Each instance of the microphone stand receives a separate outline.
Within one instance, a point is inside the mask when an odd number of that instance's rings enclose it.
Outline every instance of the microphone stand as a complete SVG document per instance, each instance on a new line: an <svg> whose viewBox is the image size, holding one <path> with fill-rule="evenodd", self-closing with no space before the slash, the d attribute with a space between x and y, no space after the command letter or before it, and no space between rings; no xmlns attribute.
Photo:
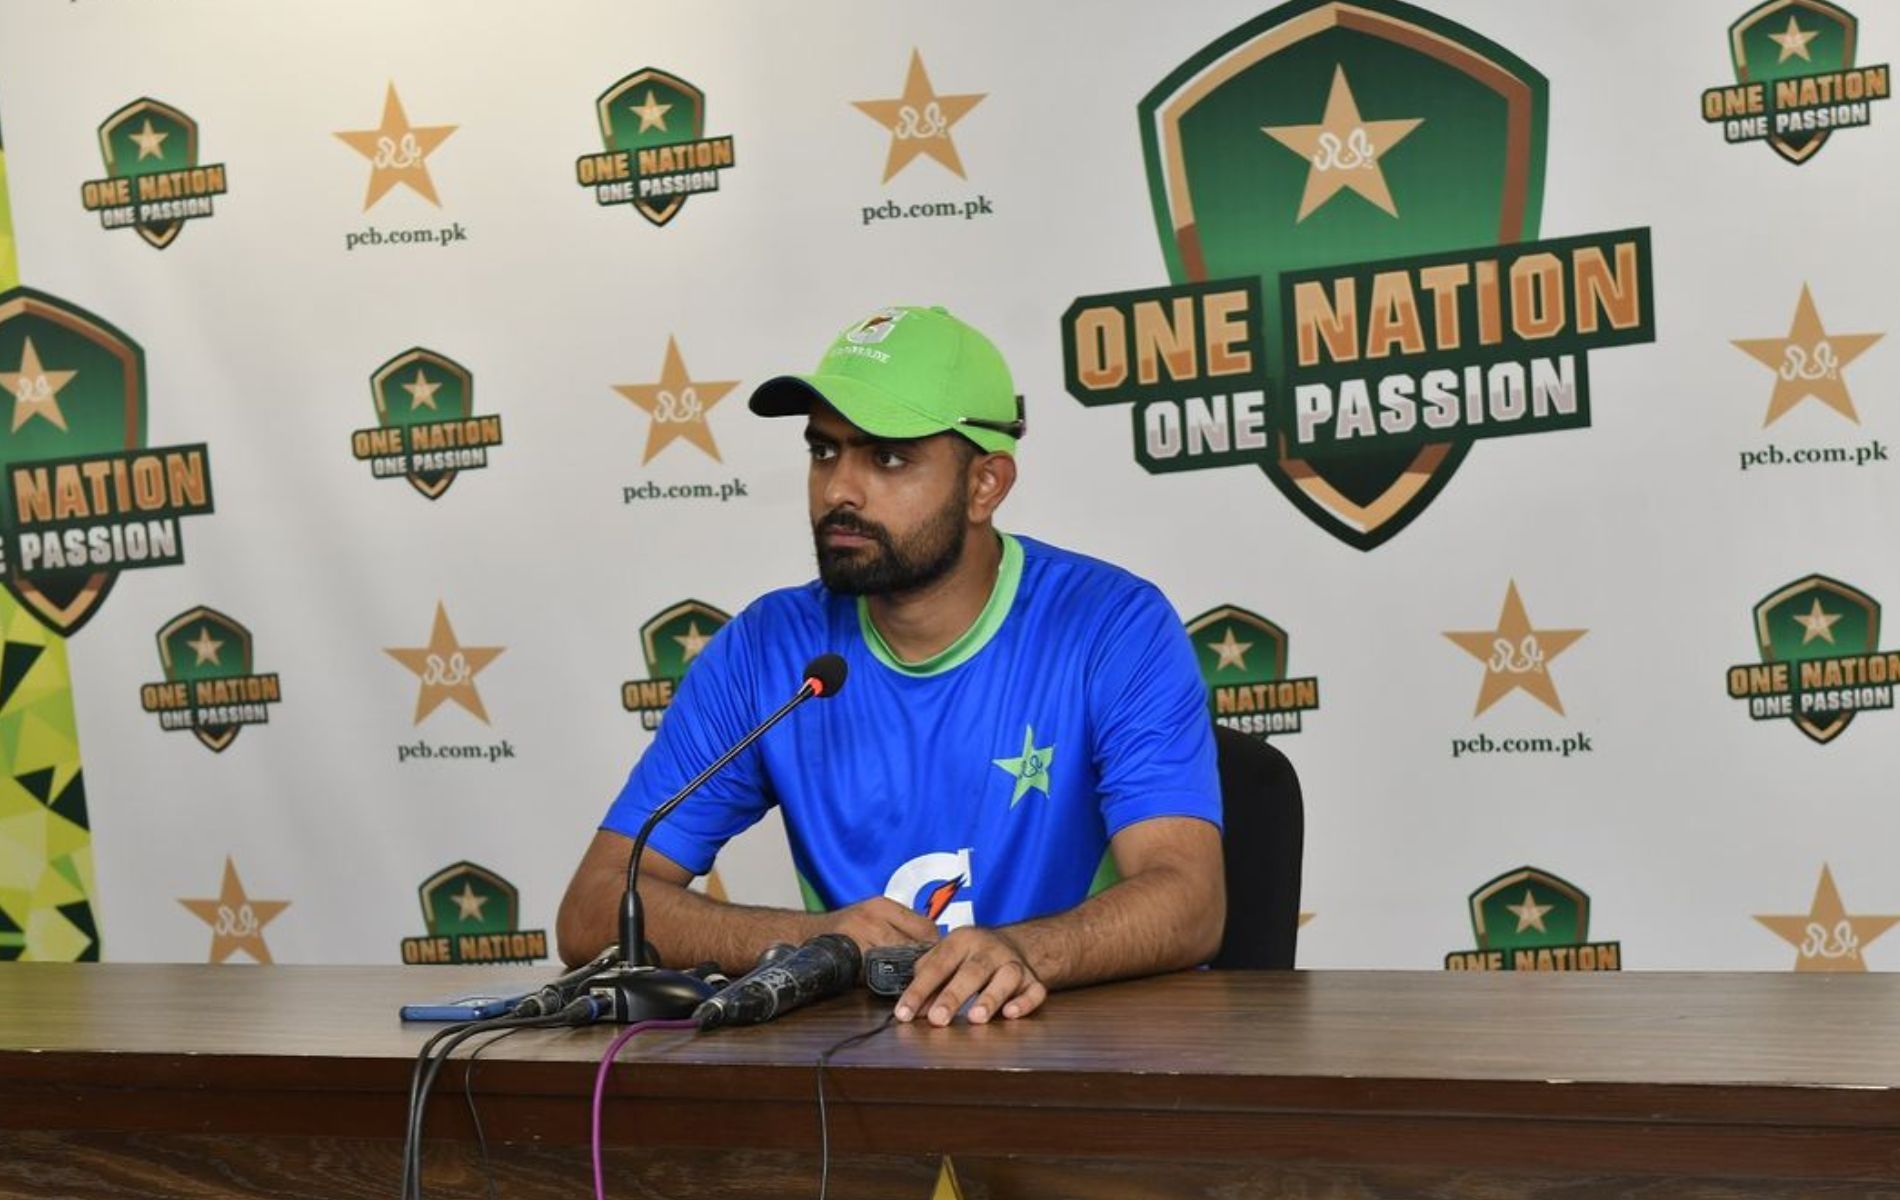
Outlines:
<svg viewBox="0 0 1900 1200"><path fill-rule="evenodd" d="M619 964L588 982L587 993L609 1006L602 1019L624 1024L653 1020L686 1019L717 990L708 980L688 972L664 968L648 960L644 931L644 913L637 889L639 865L653 828L689 796L795 708L821 692L823 685L809 678L799 692L652 812L641 827L630 851L626 888L620 919Z"/></svg>

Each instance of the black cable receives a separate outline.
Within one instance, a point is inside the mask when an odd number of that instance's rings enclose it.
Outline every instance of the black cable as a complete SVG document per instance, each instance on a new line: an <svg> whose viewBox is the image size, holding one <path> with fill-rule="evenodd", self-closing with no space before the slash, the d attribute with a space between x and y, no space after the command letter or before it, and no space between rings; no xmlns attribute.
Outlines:
<svg viewBox="0 0 1900 1200"><path fill-rule="evenodd" d="M445 1026L429 1038L418 1051L410 1082L400 1198L404 1200L418 1200L421 1190L419 1157L421 1111L425 1104L422 1082L433 1049L445 1039L476 1026L491 1026L497 1020L457 1022ZM547 1017L549 1004L567 1004L574 993L611 964L617 951L617 944L609 946L592 960L558 978L551 984L523 1000L507 1017Z"/></svg>
<svg viewBox="0 0 1900 1200"><path fill-rule="evenodd" d="M464 1076L464 1095L470 1117L477 1139L484 1173L485 1191L488 1200L497 1200L493 1166L473 1093L473 1082L479 1056L500 1041L522 1031L521 1027L499 1030L495 1036L477 1046L469 1055L466 1061Z"/></svg>
<svg viewBox="0 0 1900 1200"><path fill-rule="evenodd" d="M400 1194L401 1200L411 1200L417 1186L412 1169L411 1150L416 1137L418 1098L421 1080L430 1054L436 1045L455 1033L480 1022L455 1022L438 1031L428 1039L418 1051L410 1082L405 1134L403 1169Z"/></svg>
<svg viewBox="0 0 1900 1200"><path fill-rule="evenodd" d="M453 1034L447 1039L439 1053L428 1065L423 1075L417 1101L411 1117L410 1161L413 1192L410 1200L422 1200L423 1191L421 1157L422 1132L429 1095L443 1066L456 1049L469 1038L495 1030L564 1025L568 1023L562 1016L498 1018L476 1023Z"/></svg>
<svg viewBox="0 0 1900 1200"><path fill-rule="evenodd" d="M429 1095L444 1064L463 1041L482 1033L507 1029L564 1027L590 1023L598 1018L591 1001L584 998L559 1014L536 1017L505 1017L461 1024L442 1031L430 1039L418 1056L419 1084L412 1096L405 1150L405 1200L422 1200L421 1157L422 1128ZM427 1052L439 1042L444 1043L438 1054L424 1066Z"/></svg>
<svg viewBox="0 0 1900 1200"><path fill-rule="evenodd" d="M484 1020L458 1023L441 1030L427 1041L418 1053L412 1080L405 1134L402 1200L420 1200L422 1193L421 1168L421 1130L428 1094L446 1056L462 1041L500 1023L509 1022L511 1018L494 1018ZM435 1046L447 1042L439 1055L432 1056Z"/></svg>
<svg viewBox="0 0 1900 1200"><path fill-rule="evenodd" d="M819 1200L826 1200L830 1162L827 1101L825 1085L825 1072L828 1062L835 1054L867 1041L891 1027L895 1021L894 1011L877 1026L848 1036L821 1052L816 1061L816 1087L821 1140L821 1174Z"/></svg>

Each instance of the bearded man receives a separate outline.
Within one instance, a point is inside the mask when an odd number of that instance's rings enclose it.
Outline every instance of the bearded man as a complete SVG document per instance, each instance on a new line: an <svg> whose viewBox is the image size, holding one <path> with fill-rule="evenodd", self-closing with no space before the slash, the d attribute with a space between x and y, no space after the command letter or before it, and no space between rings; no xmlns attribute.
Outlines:
<svg viewBox="0 0 1900 1200"><path fill-rule="evenodd" d="M869 947L930 941L895 1015L939 1025L1024 1017L1043 1004L1050 990L1197 965L1215 954L1225 923L1220 794L1204 686L1179 618L1157 588L1119 567L995 529L994 516L1015 483L1023 414L1005 361L990 340L941 308L891 307L853 325L831 343L813 374L770 379L749 400L755 414L803 417L818 580L765 594L722 628L691 664L656 736L604 818L569 887L556 925L563 958L576 964L614 940L632 837L652 811L780 703L814 653L830 649L847 660L851 685L746 751L655 828L640 867L647 936L669 965L716 961L736 975L770 946L838 931ZM688 890L725 842L780 806L807 912L721 903Z"/></svg>

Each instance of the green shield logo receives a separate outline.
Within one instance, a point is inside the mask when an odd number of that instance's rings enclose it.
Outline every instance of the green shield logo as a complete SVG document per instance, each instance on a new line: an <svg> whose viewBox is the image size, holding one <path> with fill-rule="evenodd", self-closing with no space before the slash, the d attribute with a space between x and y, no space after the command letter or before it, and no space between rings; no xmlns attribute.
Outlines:
<svg viewBox="0 0 1900 1200"><path fill-rule="evenodd" d="M165 680L192 685L199 681L253 675L253 639L249 630L233 618L205 606L198 606L170 620L156 635ZM202 744L215 752L221 752L233 742L243 726L228 725L211 727L195 727L193 731Z"/></svg>
<svg viewBox="0 0 1900 1200"><path fill-rule="evenodd" d="M379 424L386 429L467 419L472 416L473 373L454 360L434 351L418 347L405 351L378 367L371 377L370 385ZM456 469L433 471L410 471L406 478L419 493L432 500L442 496L457 476Z"/></svg>
<svg viewBox="0 0 1900 1200"><path fill-rule="evenodd" d="M1764 83L1772 91L1777 80L1851 69L1855 64L1858 21L1852 14L1827 0L1770 0L1748 11L1729 28L1731 58L1738 83ZM1774 150L1790 163L1801 164L1818 152L1829 138L1829 128L1805 131L1771 132L1767 140Z"/></svg>
<svg viewBox="0 0 1900 1200"><path fill-rule="evenodd" d="M725 612L697 600L688 600L668 608L641 627L641 645L651 679L678 682L705 645L731 618Z"/></svg>
<svg viewBox="0 0 1900 1200"><path fill-rule="evenodd" d="M198 126L194 120L176 108L149 98L141 98L116 111L101 124L98 131L105 168L109 177L134 179L144 175L186 170L199 165ZM136 230L147 243L160 250L170 245L182 230L186 220L181 218L137 224Z"/></svg>
<svg viewBox="0 0 1900 1200"><path fill-rule="evenodd" d="M622 705L627 711L640 714L642 726L649 731L657 729L681 679L714 635L731 619L728 613L698 600L685 600L666 609L640 627L641 645L649 677L622 683Z"/></svg>
<svg viewBox="0 0 1900 1200"><path fill-rule="evenodd" d="M1528 866L1505 873L1483 885L1470 896L1470 913L1477 947L1481 950L1513 950L1580 945L1588 942L1589 899L1580 889L1553 874Z"/></svg>
<svg viewBox="0 0 1900 1200"><path fill-rule="evenodd" d="M1537 238L1545 165L1547 89L1543 76L1503 48L1450 21L1394 0L1295 0L1242 25L1200 51L1149 92L1138 108L1153 211L1173 284L1254 277L1260 281L1269 341L1292 342L1279 279L1290 271L1513 243ZM1464 459L1470 440L1439 441L1399 448L1344 449L1294 456L1284 433L1275 433L1273 451L1259 467L1298 508L1328 532L1363 550L1393 537L1434 499ZM1287 355L1266 355L1270 397L1287 403Z"/></svg>
<svg viewBox="0 0 1900 1200"><path fill-rule="evenodd" d="M1848 584L1815 573L1765 596L1754 608L1755 630L1763 663L1786 662L1797 665L1805 661L1876 653L1879 638L1880 606L1871 596ZM1823 745L1841 734L1853 720L1853 709L1825 714L1795 713L1791 719L1804 735Z"/></svg>
<svg viewBox="0 0 1900 1200"><path fill-rule="evenodd" d="M696 141L704 136L704 95L697 87L664 70L647 67L625 77L606 90L597 100L598 121L607 151L626 151L637 158L639 150ZM639 198L632 203L653 224L664 226L678 213L688 196L674 195L659 203Z"/></svg>
<svg viewBox="0 0 1900 1200"><path fill-rule="evenodd" d="M1245 609L1230 605L1219 607L1190 620L1186 627L1203 677L1208 685L1271 683L1285 678L1288 641L1286 633L1272 621Z"/></svg>
<svg viewBox="0 0 1900 1200"><path fill-rule="evenodd" d="M429 935L439 937L509 933L518 929L518 893L514 886L493 871L468 861L461 861L435 873L420 886L419 896Z"/></svg>
<svg viewBox="0 0 1900 1200"><path fill-rule="evenodd" d="M147 443L147 409L142 349L120 330L83 309L31 288L17 287L0 294L0 378L7 386L8 413L0 426L0 469L7 481L6 503L0 511L0 529L10 547L5 585L17 599L60 636L71 636L96 612L117 578L118 570L77 569L23 574L18 553L18 515L13 468L45 460L61 460L144 448Z"/></svg>
<svg viewBox="0 0 1900 1200"><path fill-rule="evenodd" d="M1259 736L1301 731L1301 713L1319 707L1317 678L1288 678L1289 637L1283 629L1269 619L1236 605L1224 605L1197 616L1186 623L1186 630L1207 689L1210 714L1216 723Z"/></svg>

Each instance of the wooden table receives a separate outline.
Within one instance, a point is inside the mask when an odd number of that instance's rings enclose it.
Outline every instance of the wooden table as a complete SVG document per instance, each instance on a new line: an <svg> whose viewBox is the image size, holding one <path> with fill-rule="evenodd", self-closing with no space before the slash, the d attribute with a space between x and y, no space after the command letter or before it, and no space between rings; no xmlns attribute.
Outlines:
<svg viewBox="0 0 1900 1200"><path fill-rule="evenodd" d="M928 1199L941 1155L952 1155L969 1199L1077 1197L1691 1197L1900 1195L1900 978L1893 975L1408 973L1192 973L1059 995L1033 1019L980 1027L897 1027L838 1056L830 1073L833 1196ZM370 968L9 964L0 968L0 1196L394 1197L409 1067L430 1027L399 1024L398 1003L494 981L496 968ZM611 1194L623 1197L816 1196L818 1161L813 1062L820 1050L882 1018L884 1007L854 995L755 1029L641 1035L630 1044L612 1081L606 1119ZM587 1195L588 1091L611 1028L518 1034L483 1055L474 1086L502 1198ZM445 1071L429 1115L428 1195L480 1197L484 1184L456 1066Z"/></svg>

